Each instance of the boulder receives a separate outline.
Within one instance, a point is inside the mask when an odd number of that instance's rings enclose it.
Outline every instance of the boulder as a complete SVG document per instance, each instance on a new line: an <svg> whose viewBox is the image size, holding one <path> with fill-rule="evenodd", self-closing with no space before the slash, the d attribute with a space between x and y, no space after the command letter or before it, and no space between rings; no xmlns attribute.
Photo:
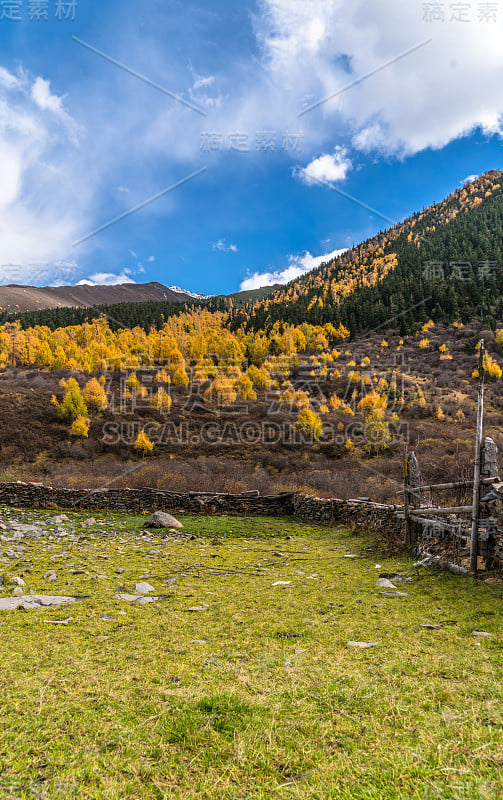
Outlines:
<svg viewBox="0 0 503 800"><path fill-rule="evenodd" d="M166 512L156 511L147 518L143 524L143 528L183 528L183 524Z"/></svg>
<svg viewBox="0 0 503 800"><path fill-rule="evenodd" d="M67 596L55 596L33 595L22 595L24 596L8 597L0 599L0 610L13 610L20 608L27 610L61 605L75 602L75 598Z"/></svg>
<svg viewBox="0 0 503 800"><path fill-rule="evenodd" d="M141 583L136 583L133 588L134 592L147 594L153 591L155 591L155 588L150 584L146 582L139 582Z"/></svg>

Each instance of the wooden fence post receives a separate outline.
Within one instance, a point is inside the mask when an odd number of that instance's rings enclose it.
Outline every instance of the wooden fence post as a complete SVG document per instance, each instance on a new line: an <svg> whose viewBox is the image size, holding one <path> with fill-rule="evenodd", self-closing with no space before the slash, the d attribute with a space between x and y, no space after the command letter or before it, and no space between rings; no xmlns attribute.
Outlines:
<svg viewBox="0 0 503 800"><path fill-rule="evenodd" d="M404 507L405 531L405 542L407 546L411 546L411 523L409 513L409 498L408 475L408 458L407 445L404 441L403 477Z"/></svg>
<svg viewBox="0 0 503 800"><path fill-rule="evenodd" d="M483 423L484 403L484 340L480 340L479 357L479 364L478 371L479 375L478 394L477 421L475 447L474 478L473 485L472 519L470 545L470 571L476 574L478 563L478 529L480 505L481 452L482 448Z"/></svg>

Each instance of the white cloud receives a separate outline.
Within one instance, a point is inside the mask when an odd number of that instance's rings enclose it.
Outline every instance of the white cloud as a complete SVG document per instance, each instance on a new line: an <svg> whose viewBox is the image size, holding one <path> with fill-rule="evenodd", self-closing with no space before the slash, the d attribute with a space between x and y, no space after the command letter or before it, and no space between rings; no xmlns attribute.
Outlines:
<svg viewBox="0 0 503 800"><path fill-rule="evenodd" d="M266 67L275 84L290 94L293 102L298 98L305 109L330 95L335 96L301 117L303 125L312 129L316 126L327 136L348 135L356 148L403 155L415 153L429 147L440 148L452 140L478 128L490 133L502 133L503 83L500 78L503 65L500 22L479 22L475 6L468 7L471 23L448 22L430 25L424 18L424 5L414 0L375 0L370 4L365 0L261 0L261 12L256 18L256 30ZM398 58L408 50L424 43L413 52ZM358 83L353 83L369 73L374 73Z"/></svg>
<svg viewBox="0 0 503 800"><path fill-rule="evenodd" d="M82 213L89 197L88 187L82 183L74 162L77 127L72 119L49 91L49 83L41 79L34 79L21 70L15 75L0 67L0 261L0 265L15 265L18 282L31 282L34 272L50 279L57 271L56 262L63 260L71 253L71 243L76 237L83 218ZM4 270L0 270L0 282L10 282L3 275ZM55 110L47 115L46 110Z"/></svg>
<svg viewBox="0 0 503 800"><path fill-rule="evenodd" d="M20 80L19 78L15 76L6 69L0 65L0 84L9 89L11 89L19 86Z"/></svg>
<svg viewBox="0 0 503 800"><path fill-rule="evenodd" d="M60 114L64 113L62 104L63 98L51 93L50 88L50 82L40 77L37 77L31 88L31 96L35 103L43 110L48 110L56 114Z"/></svg>
<svg viewBox="0 0 503 800"><path fill-rule="evenodd" d="M289 256L289 265L284 269L252 274L242 281L240 285L240 290L242 291L255 289L266 286L271 286L275 284L285 284L293 280L340 255L346 251L346 247L314 258L309 251L299 254Z"/></svg>
<svg viewBox="0 0 503 800"><path fill-rule="evenodd" d="M216 242L212 244L212 249L217 250L223 252L231 252L236 253L238 252L238 248L235 244L231 243L227 243L225 239L221 239Z"/></svg>
<svg viewBox="0 0 503 800"><path fill-rule="evenodd" d="M99 285L104 285L109 286L128 283L131 284L137 283L127 274L128 270L124 269L120 274L110 273L95 273L79 281L76 285L86 285L90 286Z"/></svg>
<svg viewBox="0 0 503 800"><path fill-rule="evenodd" d="M460 181L461 186L467 184L465 183L470 183L476 180L479 176L476 174L469 174L464 180Z"/></svg>
<svg viewBox="0 0 503 800"><path fill-rule="evenodd" d="M332 182L344 180L348 172L352 166L351 160L347 157L347 149L341 146L337 146L333 155L327 154L319 157L313 160L304 168L295 170L296 176L303 182L309 185L317 184L319 181Z"/></svg>

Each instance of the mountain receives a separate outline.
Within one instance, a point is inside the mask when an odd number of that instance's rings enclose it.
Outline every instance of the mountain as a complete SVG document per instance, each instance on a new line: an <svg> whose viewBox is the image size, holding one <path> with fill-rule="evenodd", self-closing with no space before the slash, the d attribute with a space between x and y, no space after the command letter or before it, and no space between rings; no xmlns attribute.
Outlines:
<svg viewBox="0 0 503 800"><path fill-rule="evenodd" d="M128 283L113 285L97 285L81 284L76 286L42 287L12 285L0 286L0 311L24 312L69 307L90 307L100 305L111 305L122 303L161 302L159 301L174 303L204 298L204 295L198 295L178 287L167 287L156 281L142 284Z"/></svg>
<svg viewBox="0 0 503 800"><path fill-rule="evenodd" d="M493 170L458 189L449 196L330 260L288 284L232 294L206 297L174 287L169 288L157 283L139 285L45 288L0 286L0 324L18 317L23 327L41 324L54 328L66 325L76 325L104 314L113 326L141 327L162 326L168 317L189 312L197 306L224 313L220 323L233 330L271 332L274 326L287 324L342 325L355 337L373 330L410 333L429 320L448 325L477 318L493 330L497 320L503 320L503 171ZM39 302L30 313L19 314L26 305L27 294ZM16 292L16 300L9 299L7 304L4 298L6 292ZM53 305L48 307L47 292Z"/></svg>
<svg viewBox="0 0 503 800"><path fill-rule="evenodd" d="M259 300L234 309L231 324L232 329L270 330L275 323L343 324L354 336L373 329L394 328L403 334L413 330L414 326L429 319L446 323L480 317L492 328L496 318L503 319L503 172L494 170L458 189L446 198L360 244ZM216 298L208 304L215 309L222 308Z"/></svg>

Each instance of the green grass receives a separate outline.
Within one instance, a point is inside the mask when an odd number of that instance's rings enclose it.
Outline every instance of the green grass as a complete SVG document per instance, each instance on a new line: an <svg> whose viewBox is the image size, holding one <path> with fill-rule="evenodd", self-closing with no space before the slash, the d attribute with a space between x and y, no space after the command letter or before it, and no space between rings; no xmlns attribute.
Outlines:
<svg viewBox="0 0 503 800"><path fill-rule="evenodd" d="M386 555L371 538L339 529L268 518L184 518L185 528L197 538L169 542L155 532L141 539L141 517L100 515L90 530L79 525L90 514L70 514L69 537L22 541L27 549L16 557L4 555L15 543L0 543L0 573L24 576L29 591L83 596L79 602L58 609L0 612L1 670L0 798L90 798L102 800L166 798L237 800L291 798L379 800L457 798L494 798L503 795L501 587L430 570L414 569L406 556ZM113 596L120 583L126 592L146 573L161 599L153 604L130 605ZM384 599L374 585L380 572L399 572L414 579L397 585L408 597ZM8 516L25 521L48 518L50 513L9 511ZM382 642L369 650L347 647L347 640ZM57 570L58 583L47 583L42 576L50 568ZM479 627L494 636L476 639L471 632ZM46 623L70 616L75 620L67 626ZM420 623L443 624L442 630L422 630ZM90 574L71 575L68 570L81 567ZM204 605L208 610L189 613L188 607ZM0 596L12 594L12 587L2 586ZM111 614L113 621L99 619L100 614ZM116 567L132 570L116 575Z"/></svg>

